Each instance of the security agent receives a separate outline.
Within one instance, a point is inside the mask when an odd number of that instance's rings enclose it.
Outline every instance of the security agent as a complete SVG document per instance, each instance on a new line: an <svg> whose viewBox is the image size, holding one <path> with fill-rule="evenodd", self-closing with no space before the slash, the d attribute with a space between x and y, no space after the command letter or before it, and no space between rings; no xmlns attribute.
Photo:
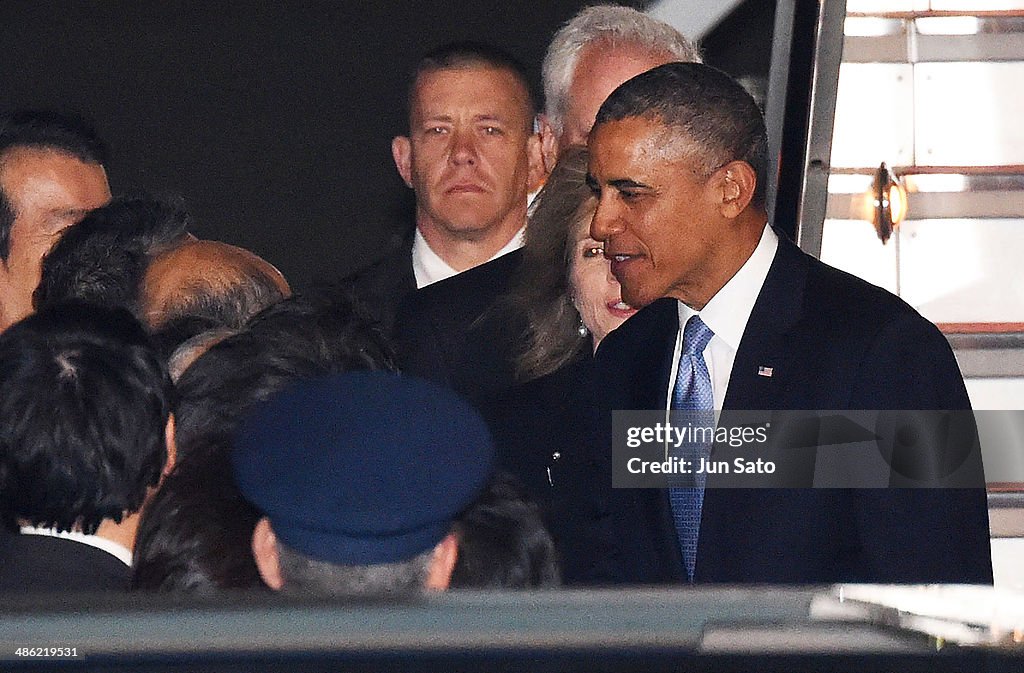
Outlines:
<svg viewBox="0 0 1024 673"><path fill-rule="evenodd" d="M234 475L243 494L264 513L253 534L252 551L264 582L273 589L299 595L346 596L410 595L448 587L459 550L454 527L457 517L481 491L492 472L493 448L485 424L461 398L430 383L383 372L353 372L302 382L259 405L240 426L233 453Z"/></svg>
<svg viewBox="0 0 1024 673"><path fill-rule="evenodd" d="M509 290L515 275L524 272L522 250L514 251L417 291L403 301L395 318L394 334L401 370L448 385L474 402L484 402L516 383L514 358L527 327L525 314L497 300ZM543 75L546 109L541 118L542 153L546 171L552 170L559 154L572 145L585 144L600 104L620 83L652 68L673 61L701 61L698 47L670 26L632 8L607 4L584 8L555 34L544 58Z"/></svg>
<svg viewBox="0 0 1024 673"><path fill-rule="evenodd" d="M534 132L535 104L525 69L513 56L487 44L455 41L441 46L422 57L411 75L408 99L409 133L393 138L392 155L401 178L416 195L415 226L380 260L344 280L388 332L391 328L400 303L417 290L492 260L498 259L521 246L529 192L538 188L544 174L540 136Z"/></svg>

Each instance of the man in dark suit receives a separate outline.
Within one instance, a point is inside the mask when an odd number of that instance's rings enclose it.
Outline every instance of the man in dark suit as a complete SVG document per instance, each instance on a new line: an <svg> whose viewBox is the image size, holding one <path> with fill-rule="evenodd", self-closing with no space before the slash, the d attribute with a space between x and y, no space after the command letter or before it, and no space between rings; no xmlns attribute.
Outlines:
<svg viewBox="0 0 1024 673"><path fill-rule="evenodd" d="M526 329L524 316L497 301L510 288L510 282L520 266L521 254L514 252L411 295L401 305L395 327L396 345L402 370L446 384L474 401L484 400L514 384L513 354ZM584 8L554 35L543 62L545 113L541 119L544 159L549 173L561 149L585 142L599 105L616 86L638 73L670 61L701 61L697 47L672 27L632 8L608 5Z"/></svg>
<svg viewBox="0 0 1024 673"><path fill-rule="evenodd" d="M604 340L596 356L597 445L607 447L611 409L691 409L746 410L969 410L969 400L950 348L938 330L898 297L810 258L768 225L764 204L767 146L763 118L751 97L727 75L703 65L674 63L647 72L621 85L601 107L589 142L591 157L588 179L600 200L590 233L603 243L626 302L643 309ZM718 489L713 478L670 489L608 490L584 495L575 526L585 531L596 554L575 580L595 582L992 582L986 502L978 457L968 459L975 488L948 489ZM582 477L609 484L612 459L607 451L595 457L593 472Z"/></svg>
<svg viewBox="0 0 1024 673"><path fill-rule="evenodd" d="M131 555L141 507L173 462L171 420L172 385L161 360L150 346L143 328L123 309L112 310L85 304L68 303L44 309L12 326L0 336L0 508L5 524L19 531L0 533L0 594L42 592L127 590Z"/></svg>
<svg viewBox="0 0 1024 673"><path fill-rule="evenodd" d="M535 104L523 66L510 55L491 46L473 43L450 43L422 57L413 74L409 92L409 134L392 139L393 159L404 182L416 193L416 230L380 261L345 281L389 331L399 302L411 292L503 255L521 246L529 191L536 188L544 175L540 136L534 132Z"/></svg>

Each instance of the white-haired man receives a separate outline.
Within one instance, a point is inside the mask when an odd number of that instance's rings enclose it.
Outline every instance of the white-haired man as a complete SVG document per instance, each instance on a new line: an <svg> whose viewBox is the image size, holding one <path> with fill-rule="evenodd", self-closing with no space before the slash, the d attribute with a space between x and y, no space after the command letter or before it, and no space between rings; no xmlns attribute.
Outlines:
<svg viewBox="0 0 1024 673"><path fill-rule="evenodd" d="M551 162L566 147L575 144L585 144L600 105L614 89L630 78L665 63L675 61L702 62L697 46L670 26L632 8L613 5L598 5L583 9L557 32L550 43L542 65L542 74L545 99L545 158Z"/></svg>

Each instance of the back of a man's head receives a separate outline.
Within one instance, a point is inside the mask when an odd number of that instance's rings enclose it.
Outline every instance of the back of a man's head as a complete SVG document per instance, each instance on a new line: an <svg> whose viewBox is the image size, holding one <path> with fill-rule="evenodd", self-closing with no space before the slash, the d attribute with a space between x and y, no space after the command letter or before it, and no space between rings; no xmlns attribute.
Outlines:
<svg viewBox="0 0 1024 673"><path fill-rule="evenodd" d="M104 165L107 159L107 150L90 123L80 116L40 110L22 110L0 115L0 167L11 150L25 148L53 151L71 156L85 163ZM9 196L0 188L0 259L7 260L10 242L9 238L15 215Z"/></svg>
<svg viewBox="0 0 1024 673"><path fill-rule="evenodd" d="M545 525L539 508L530 498L523 487L510 474L498 472L478 498L461 514L457 525L459 533L459 554L451 579L451 588L480 589L513 589L552 588L560 585L561 579L554 540Z"/></svg>
<svg viewBox="0 0 1024 673"><path fill-rule="evenodd" d="M262 584L250 550L253 529L260 515L233 486L228 445L212 443L203 450L177 462L152 499L147 502L139 526L133 554L131 587L136 590L176 593L209 594L228 589L255 588Z"/></svg>
<svg viewBox="0 0 1024 673"><path fill-rule="evenodd" d="M701 62L701 55L697 46L671 26L632 8L615 5L597 5L583 9L565 24L554 36L548 48L542 66L546 117L556 136L561 137L566 130L571 91L581 57L588 47L598 47L606 54L615 50L627 50L636 55L643 55L658 62L650 65L672 61ZM601 103L602 98L594 102L595 109ZM591 120L594 111L590 110Z"/></svg>
<svg viewBox="0 0 1024 673"><path fill-rule="evenodd" d="M28 317L0 334L0 508L6 518L42 527L93 532L103 520L121 521L122 515L140 510L149 488L157 484L168 457L165 432L172 408L173 388L162 363L150 347L145 331L127 312L74 303L53 306Z"/></svg>
<svg viewBox="0 0 1024 673"><path fill-rule="evenodd" d="M138 318L142 319L141 289L149 260L160 252L181 245L189 238L190 216L180 204L147 196L118 198L88 214L82 221L68 229L44 260L40 284L33 297L37 311L59 302L71 300L87 301L101 306L126 308Z"/></svg>
<svg viewBox="0 0 1024 673"><path fill-rule="evenodd" d="M282 274L271 264L248 250L217 241L200 240L188 242L157 255L147 267L141 290L140 304L145 314L144 321L150 329L156 330L175 322L190 319L206 319L213 326L240 329L255 314L290 295L290 289Z"/></svg>
<svg viewBox="0 0 1024 673"><path fill-rule="evenodd" d="M192 447L206 443L206 438L224 439L233 434L238 422L253 403L267 398L298 380L354 370L396 370L389 343L347 295L313 291L290 297L270 307L250 321L243 330L218 342L194 361L178 378L179 401L176 418L177 441L182 455L192 452Z"/></svg>
<svg viewBox="0 0 1024 673"><path fill-rule="evenodd" d="M456 519L484 487L492 471L493 449L486 425L464 400L432 383L383 372L353 372L298 383L256 407L239 427L232 456L236 479L244 495L265 514L253 536L253 552L262 576L270 588L308 595L331 596L408 595L448 587L457 556Z"/></svg>
<svg viewBox="0 0 1024 673"><path fill-rule="evenodd" d="M323 291L295 295L265 310L240 331L214 330L197 339L216 344L207 349L190 342L181 348L206 350L179 377L176 423L177 465L148 506L140 526L133 586L147 590L198 592L262 584L254 565L250 542L259 516L244 499L235 483L228 456L236 425L254 404L300 380L356 369L396 369L385 339L345 295ZM177 351L170 365L178 360Z"/></svg>

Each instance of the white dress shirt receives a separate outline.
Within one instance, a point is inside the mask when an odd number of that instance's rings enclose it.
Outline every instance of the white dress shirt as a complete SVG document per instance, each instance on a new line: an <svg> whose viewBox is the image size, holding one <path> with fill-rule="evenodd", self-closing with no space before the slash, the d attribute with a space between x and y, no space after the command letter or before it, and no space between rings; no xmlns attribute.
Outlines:
<svg viewBox="0 0 1024 673"><path fill-rule="evenodd" d="M20 534L48 536L67 539L92 546L102 550L116 557L126 565L130 567L132 563L132 555L131 551L119 543L94 535L87 535L80 532L70 531L60 531L50 528L41 528L33 526L20 526Z"/></svg>
<svg viewBox="0 0 1024 673"><path fill-rule="evenodd" d="M737 349L756 301L777 251L778 237L770 226L765 225L760 241L749 258L737 272L708 302L699 313L682 302L678 302L679 329L676 341L667 397L667 408L670 408L682 349L683 328L691 316L697 314L714 334L703 351L711 380L715 410L721 410L726 396Z"/></svg>
<svg viewBox="0 0 1024 673"><path fill-rule="evenodd" d="M455 275L459 273L432 250L418 228L416 228L412 249L412 258L414 275L418 289ZM489 261L522 247L524 243L525 225L512 238L509 242L492 257Z"/></svg>

